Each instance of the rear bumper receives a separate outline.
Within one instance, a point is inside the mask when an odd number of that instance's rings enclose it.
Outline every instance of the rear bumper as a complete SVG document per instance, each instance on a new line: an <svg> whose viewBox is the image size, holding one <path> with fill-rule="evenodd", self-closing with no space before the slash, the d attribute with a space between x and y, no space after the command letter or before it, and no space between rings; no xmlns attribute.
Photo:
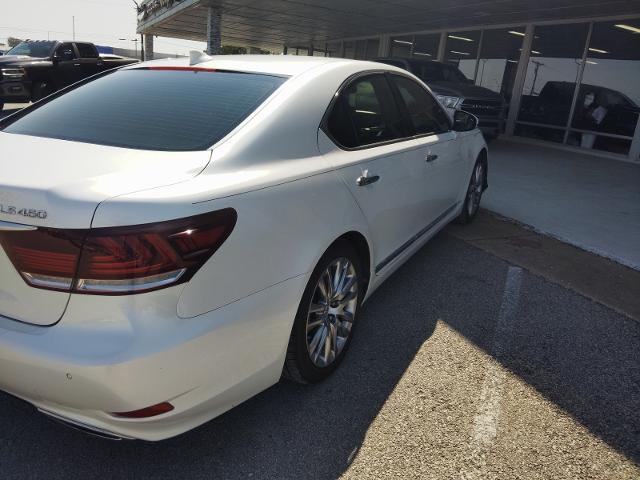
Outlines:
<svg viewBox="0 0 640 480"><path fill-rule="evenodd" d="M0 84L0 103L22 103L31 101L31 82L27 81L2 81Z"/></svg>
<svg viewBox="0 0 640 480"><path fill-rule="evenodd" d="M104 310L89 303L99 297L73 296L63 320L52 328L26 325L0 317L0 389L29 402L54 417L117 437L156 440L172 437L206 422L277 382L280 377L290 330L307 276L301 276L281 283L202 316L186 319L176 317L176 306L181 287L130 297L104 297ZM175 407L173 411L147 419L130 419L114 416L111 412L124 412L137 410L162 402L169 402Z"/></svg>

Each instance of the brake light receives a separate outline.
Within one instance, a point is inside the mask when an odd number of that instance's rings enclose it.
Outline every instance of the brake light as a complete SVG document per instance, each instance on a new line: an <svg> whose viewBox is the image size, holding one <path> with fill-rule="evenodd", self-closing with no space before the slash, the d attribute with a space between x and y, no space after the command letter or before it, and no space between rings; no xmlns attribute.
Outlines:
<svg viewBox="0 0 640 480"><path fill-rule="evenodd" d="M0 243L15 267L29 285L39 288L88 294L119 295L146 292L183 283L189 280L226 240L235 226L237 215L234 209L226 209L210 213L172 221L128 227L104 228L81 230L40 229L27 232L0 232Z"/></svg>

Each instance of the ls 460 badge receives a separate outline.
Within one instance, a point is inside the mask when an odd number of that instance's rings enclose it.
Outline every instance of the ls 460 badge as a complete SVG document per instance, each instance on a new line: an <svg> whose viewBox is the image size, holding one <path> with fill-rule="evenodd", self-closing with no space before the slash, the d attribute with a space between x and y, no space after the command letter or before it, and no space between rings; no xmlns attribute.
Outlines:
<svg viewBox="0 0 640 480"><path fill-rule="evenodd" d="M0 203L0 213L10 215L17 215L25 217L43 219L47 218L47 211L43 210L30 209L26 208L21 208Z"/></svg>

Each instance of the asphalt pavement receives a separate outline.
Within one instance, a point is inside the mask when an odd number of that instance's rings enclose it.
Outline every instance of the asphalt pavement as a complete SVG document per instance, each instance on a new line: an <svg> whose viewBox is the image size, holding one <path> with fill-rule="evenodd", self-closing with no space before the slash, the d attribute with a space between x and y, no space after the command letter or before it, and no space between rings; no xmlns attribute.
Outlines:
<svg viewBox="0 0 640 480"><path fill-rule="evenodd" d="M0 394L0 469L2 479L148 478L267 479L399 478L442 479L639 479L640 470L640 321L622 310L563 286L563 282L535 269L535 259L521 262L511 250L509 263L501 258L500 250L475 247L456 227L442 232L386 282L363 308L351 348L341 368L326 382L308 387L283 381L218 418L181 436L160 443L114 442L90 437L47 419L19 400Z"/></svg>

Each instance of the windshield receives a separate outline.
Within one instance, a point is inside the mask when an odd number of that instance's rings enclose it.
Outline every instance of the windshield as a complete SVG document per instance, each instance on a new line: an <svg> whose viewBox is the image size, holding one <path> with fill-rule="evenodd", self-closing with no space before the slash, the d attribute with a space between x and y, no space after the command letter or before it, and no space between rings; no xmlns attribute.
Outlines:
<svg viewBox="0 0 640 480"><path fill-rule="evenodd" d="M414 73L425 82L446 82L462 84L465 83L465 84L470 82L460 70L452 66L444 64L432 62L427 63L421 63L414 65Z"/></svg>
<svg viewBox="0 0 640 480"><path fill-rule="evenodd" d="M17 55L35 57L48 57L55 46L56 42L42 41L37 42L21 42L6 53L6 55Z"/></svg>
<svg viewBox="0 0 640 480"><path fill-rule="evenodd" d="M272 94L287 78L260 74L206 70L181 70L157 68L151 69L120 70L99 78L57 97L10 123L4 128L4 132L137 149L175 151L204 150L215 144L237 126Z"/></svg>

